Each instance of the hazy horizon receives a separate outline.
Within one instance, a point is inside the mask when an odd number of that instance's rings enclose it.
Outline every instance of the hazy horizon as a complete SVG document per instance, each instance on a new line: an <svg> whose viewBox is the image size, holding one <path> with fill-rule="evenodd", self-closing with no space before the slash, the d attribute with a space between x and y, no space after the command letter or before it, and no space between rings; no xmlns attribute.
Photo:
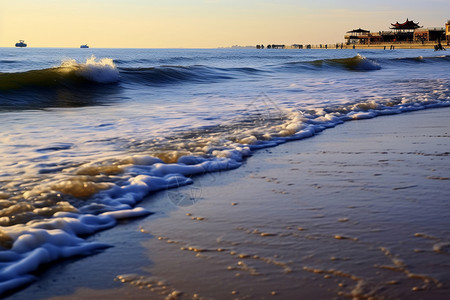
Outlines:
<svg viewBox="0 0 450 300"><path fill-rule="evenodd" d="M13 47L18 40L25 40L29 47L75 48L84 43L96 48L214 48L263 44L305 44L338 43L343 42L345 32L357 28L376 31L389 29L390 23L413 20L423 27L442 27L449 18L450 3L444 0L418 1L401 0L394 2L382 0L376 2L368 1L345 0L341 1L281 0L276 2L261 0L165 0L157 0L149 2L142 0L121 1L117 0L78 1L64 0L42 0L38 2L29 0L6 1L0 0L0 47Z"/></svg>

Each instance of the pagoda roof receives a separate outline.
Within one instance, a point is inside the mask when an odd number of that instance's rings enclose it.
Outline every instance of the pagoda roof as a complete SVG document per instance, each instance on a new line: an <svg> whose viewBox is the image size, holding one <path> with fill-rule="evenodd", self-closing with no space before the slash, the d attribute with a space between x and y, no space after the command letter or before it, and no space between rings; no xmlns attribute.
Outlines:
<svg viewBox="0 0 450 300"><path fill-rule="evenodd" d="M356 29L350 31L347 31L347 33L366 33L370 32L369 30L365 30L360 28Z"/></svg>
<svg viewBox="0 0 450 300"><path fill-rule="evenodd" d="M422 27L417 24L419 24L418 22L416 23L411 20L406 19L406 22L402 23L399 23L397 22L394 24L391 23L392 26L394 26L390 28L393 29L401 29L399 30L406 29L416 29Z"/></svg>

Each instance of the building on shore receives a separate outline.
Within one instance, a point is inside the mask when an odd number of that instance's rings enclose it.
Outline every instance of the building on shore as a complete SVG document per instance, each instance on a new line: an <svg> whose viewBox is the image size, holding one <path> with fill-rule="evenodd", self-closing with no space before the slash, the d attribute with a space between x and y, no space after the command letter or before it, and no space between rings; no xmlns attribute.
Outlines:
<svg viewBox="0 0 450 300"><path fill-rule="evenodd" d="M285 49L285 45L281 45L274 44L270 45L267 45L267 49Z"/></svg>
<svg viewBox="0 0 450 300"><path fill-rule="evenodd" d="M444 41L450 42L450 26L448 21L446 25L446 28L442 27L424 28L414 21L406 19L406 22L402 23L397 22L392 24L389 31L383 31L373 32L359 28L347 32L345 36L346 44L348 45L352 44L357 45L365 45L389 43L419 43L423 44L428 43L440 43Z"/></svg>

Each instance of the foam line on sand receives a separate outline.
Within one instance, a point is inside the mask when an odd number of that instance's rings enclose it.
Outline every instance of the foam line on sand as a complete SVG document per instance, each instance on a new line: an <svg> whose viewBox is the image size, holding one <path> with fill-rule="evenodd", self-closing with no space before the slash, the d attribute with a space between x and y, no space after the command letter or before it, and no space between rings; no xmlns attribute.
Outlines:
<svg viewBox="0 0 450 300"><path fill-rule="evenodd" d="M162 191L147 198L140 205L156 214L122 224L91 237L97 241L115 245L96 255L62 263L43 272L37 282L13 295L9 299L66 299L268 299L303 299L358 298L444 299L449 292L448 256L450 252L449 186L450 174L449 142L450 134L450 108L441 108L346 123L309 139L292 142L257 152L239 169L194 177L194 184L174 190Z"/></svg>

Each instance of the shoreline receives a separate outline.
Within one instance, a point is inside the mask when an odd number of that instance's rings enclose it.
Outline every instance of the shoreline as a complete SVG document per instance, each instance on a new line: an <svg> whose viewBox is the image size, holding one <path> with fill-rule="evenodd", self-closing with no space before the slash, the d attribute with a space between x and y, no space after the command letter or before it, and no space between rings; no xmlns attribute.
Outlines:
<svg viewBox="0 0 450 300"><path fill-rule="evenodd" d="M355 48L351 45L343 44L343 48L340 48L341 43L338 43L339 47L337 49L335 44L327 44L316 45L311 45L311 49L333 50L352 49L364 49L368 50L373 49L378 49L378 50L382 49L389 50L391 46L394 46L394 49L413 49L417 50L424 49L435 49L435 47L439 43L429 43L425 44L417 43L393 43L371 44L370 45L364 44L355 44ZM286 49L295 49L302 50L306 49L304 45L304 49L299 49L292 46L287 46ZM450 47L449 45L442 44L444 48ZM325 45L328 47L325 49Z"/></svg>
<svg viewBox="0 0 450 300"><path fill-rule="evenodd" d="M239 169L195 177L193 185L149 195L140 205L156 213L146 218L129 220L110 230L98 233L88 238L115 245L97 255L66 261L43 272L38 281L6 299L149 299L165 299L167 295L182 299L192 299L196 293L205 299L251 298L287 299L299 295L308 298L383 297L407 299L443 299L448 295L450 279L444 262L449 252L450 233L449 208L445 197L450 191L448 184L449 164L448 148L450 108L438 108L345 123L309 138L258 151ZM118 275L123 281L114 280Z"/></svg>

